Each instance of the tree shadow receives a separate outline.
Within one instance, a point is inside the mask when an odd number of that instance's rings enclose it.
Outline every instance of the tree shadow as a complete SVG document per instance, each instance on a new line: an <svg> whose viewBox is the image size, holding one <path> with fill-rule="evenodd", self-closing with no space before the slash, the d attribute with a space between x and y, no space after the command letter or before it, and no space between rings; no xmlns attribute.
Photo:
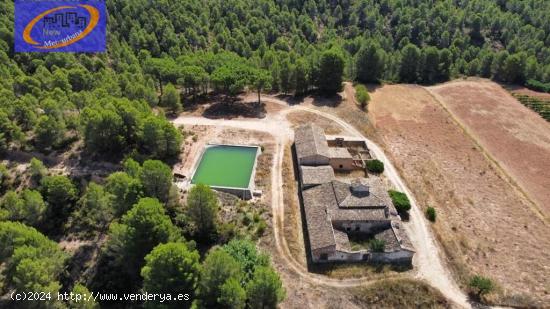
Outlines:
<svg viewBox="0 0 550 309"><path fill-rule="evenodd" d="M206 108L202 114L203 117L211 119L232 119L240 117L251 118L265 118L267 113L265 107L265 103L249 102L244 102L235 97L223 96L213 104Z"/></svg>
<svg viewBox="0 0 550 309"><path fill-rule="evenodd" d="M398 212L403 222L409 222L410 218L410 215L408 211L400 211L402 212Z"/></svg>
<svg viewBox="0 0 550 309"><path fill-rule="evenodd" d="M70 290L73 288L73 284L86 272L87 268L90 263L98 254L101 246L97 243L92 243L80 246L74 253L68 261L65 272L63 274L61 282L64 290Z"/></svg>
<svg viewBox="0 0 550 309"><path fill-rule="evenodd" d="M274 95L274 97L282 101L285 101L289 106L296 105L300 104L304 99L307 95L298 96L287 94L278 94Z"/></svg>
<svg viewBox="0 0 550 309"><path fill-rule="evenodd" d="M315 91L311 91L303 95L279 94L273 96L278 99L286 102L289 106L296 105L300 104L300 103L304 102L305 98L312 98L312 105L319 107L325 106L330 107L337 107L342 103L343 99L341 95L339 94L329 96L323 95Z"/></svg>
<svg viewBox="0 0 550 309"><path fill-rule="evenodd" d="M340 105L343 101L343 97L339 94L335 94L337 95L328 96L314 95L312 96L313 100L312 103L314 106L321 107L336 107Z"/></svg>
<svg viewBox="0 0 550 309"><path fill-rule="evenodd" d="M377 84L369 83L370 84L365 84L365 86L370 94L371 94L382 88L385 85L381 84Z"/></svg>
<svg viewBox="0 0 550 309"><path fill-rule="evenodd" d="M195 97L189 96L184 96L184 112L194 112L202 106L207 105L213 102L217 102L222 100L225 96L221 94L217 93L210 93L206 94L202 94Z"/></svg>

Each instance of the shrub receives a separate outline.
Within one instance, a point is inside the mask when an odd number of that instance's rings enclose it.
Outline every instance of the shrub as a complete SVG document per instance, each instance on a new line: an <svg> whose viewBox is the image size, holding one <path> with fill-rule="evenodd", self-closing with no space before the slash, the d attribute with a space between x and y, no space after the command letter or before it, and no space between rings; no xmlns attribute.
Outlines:
<svg viewBox="0 0 550 309"><path fill-rule="evenodd" d="M376 252L384 252L385 248L385 240L373 239L369 241L369 247L371 251Z"/></svg>
<svg viewBox="0 0 550 309"><path fill-rule="evenodd" d="M2 191L8 187L9 186L10 178L9 172L7 168L4 164L0 163L0 191Z"/></svg>
<svg viewBox="0 0 550 309"><path fill-rule="evenodd" d="M242 224L245 226L251 225L250 224L253 220L253 215L247 212L246 212L242 219Z"/></svg>
<svg viewBox="0 0 550 309"><path fill-rule="evenodd" d="M539 81L531 79L526 82L526 87L537 91L548 92L550 93L550 83L543 83Z"/></svg>
<svg viewBox="0 0 550 309"><path fill-rule="evenodd" d="M44 166L43 162L35 158L31 158L30 165L29 169L31 174L31 176L36 182L40 182L41 179L46 176L47 172L47 168Z"/></svg>
<svg viewBox="0 0 550 309"><path fill-rule="evenodd" d="M481 276L477 275L473 277L472 277L469 283L469 287L472 291L473 292L479 296L485 295L489 293L494 290L494 284L492 280L488 278Z"/></svg>
<svg viewBox="0 0 550 309"><path fill-rule="evenodd" d="M426 215L427 219L431 221L431 222L435 222L436 220L436 213L435 208L431 207L428 207L426 210Z"/></svg>
<svg viewBox="0 0 550 309"><path fill-rule="evenodd" d="M367 88L363 85L357 85L355 88L356 92L355 96L358 102L363 110L366 108L367 104L370 100L370 97L368 93Z"/></svg>
<svg viewBox="0 0 550 309"><path fill-rule="evenodd" d="M256 231L256 236L260 237L263 236L267 228L267 226L266 222L262 220L262 221L259 222Z"/></svg>
<svg viewBox="0 0 550 309"><path fill-rule="evenodd" d="M403 193L398 191L393 190L389 190L388 192L391 198L394 205L398 212L405 212L409 210L410 210L411 206L410 202L406 194Z"/></svg>
<svg viewBox="0 0 550 309"><path fill-rule="evenodd" d="M383 173L384 171L384 163L379 160L376 159L374 160L367 161L366 165L367 171L372 173L379 174Z"/></svg>
<svg viewBox="0 0 550 309"><path fill-rule="evenodd" d="M217 234L217 240L218 242L223 244L228 242L236 236L238 232L238 230L234 223L223 223L218 225Z"/></svg>

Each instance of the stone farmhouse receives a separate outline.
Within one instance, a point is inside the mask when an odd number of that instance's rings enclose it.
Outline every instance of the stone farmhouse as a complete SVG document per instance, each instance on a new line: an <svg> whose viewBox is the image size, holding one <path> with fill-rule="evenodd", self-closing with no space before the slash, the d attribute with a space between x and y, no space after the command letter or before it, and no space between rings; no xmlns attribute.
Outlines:
<svg viewBox="0 0 550 309"><path fill-rule="evenodd" d="M312 166L319 166L328 165L337 171L349 171L364 168L364 163L365 159L370 158L360 154L357 148L367 149L365 142L351 141L346 141L341 138L337 138L328 141L322 129L314 125L302 127L295 131L295 140L296 148L301 150L302 157L301 160L301 165ZM329 144L335 145L329 148ZM351 155L353 151L356 155Z"/></svg>
<svg viewBox="0 0 550 309"><path fill-rule="evenodd" d="M400 218L391 200L381 179L377 177L358 179L349 184L336 179L335 171L346 171L363 168L365 159L371 157L365 144L362 150L356 148L358 141L347 142L341 139L328 141L322 129L314 125L310 124L295 129L295 148L300 174L300 188L303 204L312 260L315 263L334 261L368 261L382 263L398 263L411 264L414 250L402 226ZM383 241L385 248L374 251L366 246L352 246L352 239L377 239Z"/></svg>

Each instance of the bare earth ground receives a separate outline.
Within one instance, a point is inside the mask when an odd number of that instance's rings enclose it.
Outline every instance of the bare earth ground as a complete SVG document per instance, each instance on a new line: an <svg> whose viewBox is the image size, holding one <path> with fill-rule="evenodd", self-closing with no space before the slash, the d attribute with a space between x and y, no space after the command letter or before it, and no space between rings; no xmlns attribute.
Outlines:
<svg viewBox="0 0 550 309"><path fill-rule="evenodd" d="M547 264L550 259L550 228L532 210L529 203L484 154L474 140L470 138L435 98L423 87L408 85L396 85L379 88L371 94L372 101L369 106L369 115L386 150L395 165L400 171L421 207L433 206L437 209L438 221L433 226L436 235L445 250L449 263L462 286L472 274L481 274L493 278L503 289L496 301L502 304L523 305L531 303L530 297L536 298L539 305L550 300L550 269ZM497 127L499 133L493 135L494 143L514 136ZM526 126L520 115L517 126ZM467 90L459 92L466 97Z"/></svg>
<svg viewBox="0 0 550 309"><path fill-rule="evenodd" d="M542 208L541 213L548 218L550 211L550 124L533 111L523 105L497 84L487 80L457 81L427 88L458 120L466 129L518 184L537 205Z"/></svg>
<svg viewBox="0 0 550 309"><path fill-rule="evenodd" d="M295 128L303 124L310 123L315 123L325 131L325 134L333 135L337 135L343 133L342 128L330 120L325 118L318 115L303 111L297 111L287 115L286 117L291 124L293 128Z"/></svg>

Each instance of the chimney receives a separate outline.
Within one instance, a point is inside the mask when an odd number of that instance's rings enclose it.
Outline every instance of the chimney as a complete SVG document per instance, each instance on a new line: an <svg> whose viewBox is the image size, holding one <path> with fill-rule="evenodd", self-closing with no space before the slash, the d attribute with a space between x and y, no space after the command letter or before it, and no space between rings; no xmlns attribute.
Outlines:
<svg viewBox="0 0 550 309"><path fill-rule="evenodd" d="M351 187L351 191L352 195L359 197L361 197L368 196L370 193L370 189L368 185L364 184L359 180L355 180L357 181L352 182Z"/></svg>

